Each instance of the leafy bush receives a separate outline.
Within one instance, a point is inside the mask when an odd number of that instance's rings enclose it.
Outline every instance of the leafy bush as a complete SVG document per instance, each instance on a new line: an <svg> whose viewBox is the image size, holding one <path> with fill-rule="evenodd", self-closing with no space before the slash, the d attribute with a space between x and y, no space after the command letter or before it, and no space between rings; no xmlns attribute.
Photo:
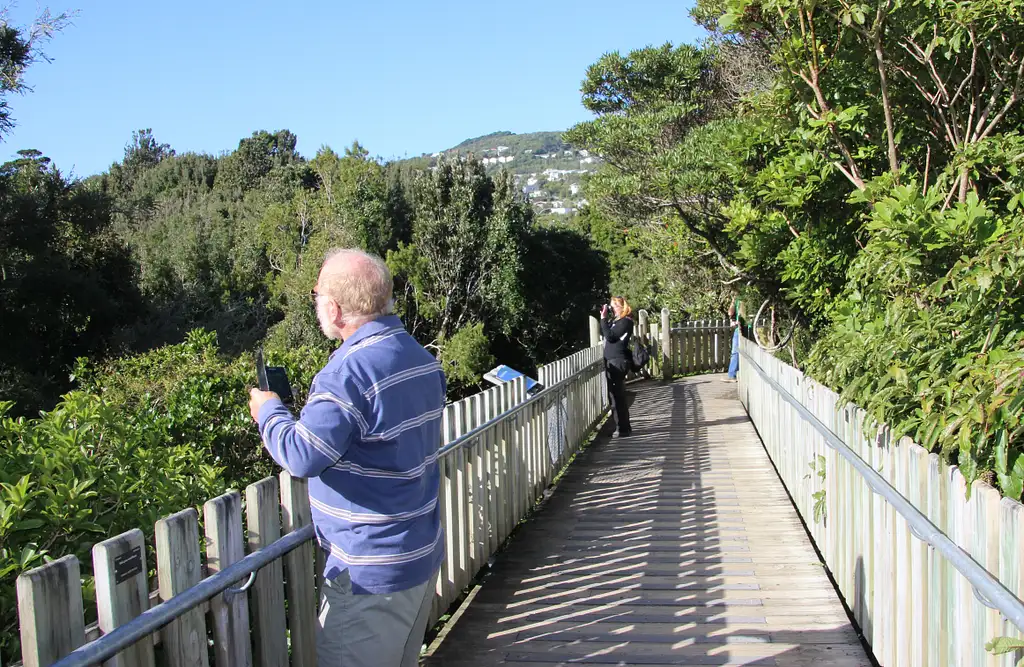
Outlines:
<svg viewBox="0 0 1024 667"><path fill-rule="evenodd" d="M8 417L12 402L0 402L0 658L9 662L17 653L15 579L22 571L42 564L48 559L75 553L88 573L91 545L136 526L151 536L154 523L163 516L200 503L230 488L240 488L272 472L272 460L262 451L259 436L248 413L248 390L255 382L252 357L225 358L218 353L216 334L196 329L185 342L93 367L80 358L74 373L81 389L66 395L54 410L34 419ZM314 374L326 362L326 353L299 349L267 352L268 363L286 366L300 406ZM91 577L85 577L87 606L92 596Z"/></svg>
<svg viewBox="0 0 1024 667"><path fill-rule="evenodd" d="M232 359L219 354L216 333L196 329L188 334L184 343L155 349L145 354L116 360L93 369L81 359L74 374L83 387L99 395L122 411L125 419L142 427L161 419L167 422L168 442L189 445L209 454L208 462L223 468L225 480L232 486L243 486L272 472L272 461L261 449L259 436L248 413L248 391L256 381L252 355L246 354ZM326 362L327 352L296 347L290 350L267 350L267 364L284 366L294 387L297 402L301 405L314 375Z"/></svg>
<svg viewBox="0 0 1024 667"><path fill-rule="evenodd" d="M6 663L18 653L15 579L23 570L40 565L51 556L76 555L88 572L92 544L136 526L151 532L154 521L167 514L199 503L225 490L221 467L211 464L206 450L172 440L172 419L153 415L151 420L125 420L123 411L96 395L80 391L67 394L55 409L35 419L7 417L11 402L0 402L0 625L0 655ZM87 602L92 598L89 578L85 591Z"/></svg>
<svg viewBox="0 0 1024 667"><path fill-rule="evenodd" d="M868 224L874 236L852 265L848 289L836 307L832 328L817 345L809 361L808 372L842 392L844 397L864 407L877 421L889 424L897 436L909 435L923 446L940 451L949 462L958 464L968 483L981 476L993 478L1005 495L1020 500L1024 486L1024 322L1024 221L1019 213L1005 215L970 194L964 203L943 208L943 192L936 187L923 195L913 182L876 202Z"/></svg>

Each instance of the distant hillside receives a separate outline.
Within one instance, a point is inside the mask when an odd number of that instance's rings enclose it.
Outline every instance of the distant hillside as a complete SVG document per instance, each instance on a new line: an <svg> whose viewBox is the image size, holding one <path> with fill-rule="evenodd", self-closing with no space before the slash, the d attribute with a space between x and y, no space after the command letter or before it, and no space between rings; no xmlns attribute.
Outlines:
<svg viewBox="0 0 1024 667"><path fill-rule="evenodd" d="M489 172L498 170L503 167L516 174L538 173L548 169L581 169L580 161L589 157L585 151L582 156L568 144L563 141L561 132L540 132L517 134L505 131L465 140L456 146L430 156L435 158L442 153L474 154L484 160ZM586 169L591 161L585 163L582 168Z"/></svg>
<svg viewBox="0 0 1024 667"><path fill-rule="evenodd" d="M472 154L483 160L489 174L505 169L516 175L516 180L539 214L570 215L584 202L580 193L580 181L583 174L595 171L600 164L600 160L586 151L577 150L563 141L561 132L540 132L517 134L505 131L465 140L455 147L416 159L428 158L432 163L439 155L451 153Z"/></svg>

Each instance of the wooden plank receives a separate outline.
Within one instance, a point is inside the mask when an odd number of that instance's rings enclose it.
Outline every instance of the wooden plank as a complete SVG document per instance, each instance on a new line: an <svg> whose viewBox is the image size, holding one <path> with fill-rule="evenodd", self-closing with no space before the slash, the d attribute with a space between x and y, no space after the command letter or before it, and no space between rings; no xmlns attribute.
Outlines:
<svg viewBox="0 0 1024 667"><path fill-rule="evenodd" d="M896 667L911 667L911 649L912 627L910 589L913 575L910 548L911 535L906 520L899 514L894 512L895 561L892 575L894 579L895 607L896 621L894 629L894 639L896 662ZM895 488L900 495L907 497L909 490L909 450L913 442L905 436L893 444Z"/></svg>
<svg viewBox="0 0 1024 667"><path fill-rule="evenodd" d="M488 557L496 551L501 543L499 532L499 521L500 507L498 493L498 488L500 484L499 457L497 451L498 441L496 428L491 427L482 435L481 439L485 460L485 475L487 495L487 551ZM496 415L496 404L497 396L496 389L492 389L484 394L483 401L484 418L488 421L492 420Z"/></svg>
<svg viewBox="0 0 1024 667"><path fill-rule="evenodd" d="M978 480L973 483L971 503L973 511L970 519L973 525L973 540L969 550L974 559L996 578L999 574L1000 554L1000 493L982 480ZM974 625L971 629L971 641L974 664L998 667L1002 659L985 651L984 645L999 634L1002 628L999 612L984 606L972 594L974 607Z"/></svg>
<svg viewBox="0 0 1024 667"><path fill-rule="evenodd" d="M946 583L946 570L949 566L948 561L934 550L928 549L928 574L929 592L928 596L931 607L927 632L927 653L935 664L948 664L948 645L946 639L949 634L947 622L949 617L947 612L949 601ZM928 498L926 514L931 522L941 528L945 526L947 482L947 478L938 454L930 454L928 458L927 489Z"/></svg>
<svg viewBox="0 0 1024 667"><path fill-rule="evenodd" d="M92 550L96 599L99 626L103 634L107 634L149 609L148 571L146 562L145 539L141 530L133 529L95 545ZM105 667L151 667L155 664L153 637L148 636L104 663Z"/></svg>
<svg viewBox="0 0 1024 667"><path fill-rule="evenodd" d="M286 667L288 663L288 653L284 596L284 577L282 561L278 559L259 570L251 590L252 627L254 646L254 661L260 667ZM246 513L248 533L248 547L250 554L269 545L281 538L280 499L278 480L273 477L268 477L246 487Z"/></svg>
<svg viewBox="0 0 1024 667"><path fill-rule="evenodd" d="M1022 550L1020 546L1024 541L1024 507L1018 502L1004 497L1000 502L1000 522L999 526L1000 542L1000 557L998 578L1006 587L1020 599L1024 600L1024 573L1022 563ZM1024 639L1024 634L1008 621L1003 621L1000 635ZM1014 667L1018 660L1024 659L1024 649L1005 655L1001 664L1005 667Z"/></svg>
<svg viewBox="0 0 1024 667"><path fill-rule="evenodd" d="M161 601L166 601L199 583L202 577L199 542L198 516L195 509L189 508L157 521L155 527L158 581ZM208 667L207 632L204 613L198 608L194 608L162 629L162 648L171 667Z"/></svg>
<svg viewBox="0 0 1024 667"><path fill-rule="evenodd" d="M219 572L244 557L245 553L243 535L241 495L236 491L231 491L205 503L203 508L207 543L207 569L210 574ZM252 663L248 596L241 594L226 596L222 594L210 600L213 628L215 664L219 667L250 667ZM243 582L239 582L234 586L241 586Z"/></svg>
<svg viewBox="0 0 1024 667"><path fill-rule="evenodd" d="M318 599L315 592L316 578L313 570L315 562L314 547L319 548L311 539L284 557L288 606L288 624L291 652L291 664L295 667L316 667L317 661L316 646L317 612ZM307 479L293 477L285 470L280 473L282 533L286 535L312 523Z"/></svg>
<svg viewBox="0 0 1024 667"><path fill-rule="evenodd" d="M83 644L85 640L83 605L79 562L74 556L68 555L19 575L16 581L22 657L24 667L47 667Z"/></svg>
<svg viewBox="0 0 1024 667"><path fill-rule="evenodd" d="M453 527L456 532L456 551L458 555L458 576L455 584L460 592L468 585L472 577L470 553L472 530L470 525L467 453L463 446L453 452L454 462L455 505L457 518L457 528ZM456 439L466 432L465 401L461 401L453 406L452 418L449 424L451 440Z"/></svg>
<svg viewBox="0 0 1024 667"><path fill-rule="evenodd" d="M971 665L971 649L969 638L973 623L973 595L971 585L951 566L947 571L947 584L951 590L949 608L953 616L948 626L951 644L950 655L957 665ZM951 467L950 472L950 481L947 536L962 548L969 551L971 540L971 522L968 516L966 493L967 488L965 479L956 467Z"/></svg>
<svg viewBox="0 0 1024 667"><path fill-rule="evenodd" d="M490 554L488 547L488 520L489 506L487 463L484 439L478 436L470 450L472 469L472 486L471 507L474 514L474 556L475 572L485 565ZM471 427L476 428L481 426L487 422L484 409L483 393L479 393L473 397L471 405Z"/></svg>
<svg viewBox="0 0 1024 667"><path fill-rule="evenodd" d="M930 593L927 562L929 548L927 544L915 538L910 541L910 569L911 631L910 654L911 664L920 665L929 664L927 635L933 607L929 603ZM908 448L910 457L908 499L913 505L923 513L927 513L928 491L927 482L929 463L927 450L916 444L911 444Z"/></svg>

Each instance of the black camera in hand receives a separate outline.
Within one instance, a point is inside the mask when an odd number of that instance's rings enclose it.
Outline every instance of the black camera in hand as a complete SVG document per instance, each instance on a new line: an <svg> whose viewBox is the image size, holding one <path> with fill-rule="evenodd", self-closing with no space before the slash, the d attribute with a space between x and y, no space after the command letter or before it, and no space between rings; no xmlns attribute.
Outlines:
<svg viewBox="0 0 1024 667"><path fill-rule="evenodd" d="M277 394L285 405L291 405L293 401L293 395L285 367L265 366L262 347L255 352L257 382L260 390L265 391L271 391Z"/></svg>

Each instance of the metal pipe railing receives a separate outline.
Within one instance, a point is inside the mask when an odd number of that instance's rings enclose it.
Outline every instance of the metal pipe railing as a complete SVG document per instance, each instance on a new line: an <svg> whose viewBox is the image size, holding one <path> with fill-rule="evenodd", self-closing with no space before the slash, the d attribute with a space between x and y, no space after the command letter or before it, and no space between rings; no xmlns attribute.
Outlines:
<svg viewBox="0 0 1024 667"><path fill-rule="evenodd" d="M823 437L827 445L849 462L865 481L872 492L881 496L902 516L914 536L934 549L948 561L972 586L975 597L984 605L997 611L1020 630L1024 632L1024 604L983 566L976 561L936 526L915 506L892 486L800 402L766 373L745 351L741 350L741 354L752 368Z"/></svg>
<svg viewBox="0 0 1024 667"><path fill-rule="evenodd" d="M167 625L184 614L228 589L233 584L297 548L314 537L314 529L311 523L275 541L264 548L249 554L220 572L204 579L200 583L144 612L134 619L103 636L80 647L52 665L52 667L87 667L103 662Z"/></svg>

